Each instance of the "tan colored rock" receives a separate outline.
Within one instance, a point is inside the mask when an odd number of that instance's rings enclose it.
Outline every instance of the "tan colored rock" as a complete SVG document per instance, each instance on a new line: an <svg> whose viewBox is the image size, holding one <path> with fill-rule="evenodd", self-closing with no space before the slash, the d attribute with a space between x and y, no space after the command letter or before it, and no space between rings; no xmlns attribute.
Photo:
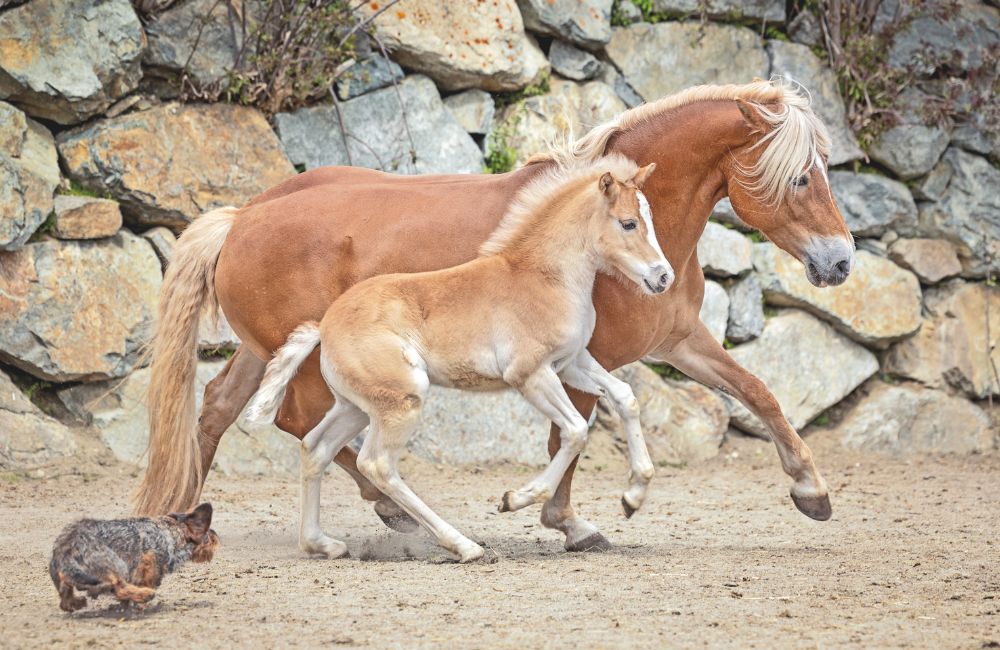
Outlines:
<svg viewBox="0 0 1000 650"><path fill-rule="evenodd" d="M90 189L108 193L119 202L126 221L145 225L163 225L179 230L204 211L227 205L241 205L264 190L295 174L295 170L286 158L279 141L260 112L251 108L224 104L196 105L167 104L148 110L124 115L60 134L58 140L59 153L70 178Z"/></svg>
<svg viewBox="0 0 1000 650"><path fill-rule="evenodd" d="M148 339L161 283L160 264L148 242L122 229L113 237L97 241L63 241L51 239L29 244L16 252L0 254L0 359L14 365L39 378L54 381L92 380L126 376L137 363L142 346Z"/></svg>
<svg viewBox="0 0 1000 650"><path fill-rule="evenodd" d="M731 356L741 365L764 382L776 398L786 417L793 427L800 429L853 391L880 369L876 357L869 351L840 334L827 324L804 312L789 310L767 320L761 337L730 350ZM743 431L766 438L770 436L762 422L734 399L726 396L733 424Z"/></svg>
<svg viewBox="0 0 1000 650"><path fill-rule="evenodd" d="M945 240L935 239L914 238L916 239L899 239L892 243L889 249L889 257L898 265L915 273L924 284L934 284L942 280L959 274L963 269L953 244Z"/></svg>
<svg viewBox="0 0 1000 650"><path fill-rule="evenodd" d="M844 445L848 448L899 455L922 452L973 453L995 449L998 437L989 417L982 409L965 399L949 395L945 392L912 385L889 385L874 381L874 389L846 417L836 428Z"/></svg>
<svg viewBox="0 0 1000 650"><path fill-rule="evenodd" d="M55 219L52 234L61 239L95 239L113 236L122 226L122 216L117 202L111 200L81 196L60 195L55 197L54 205Z"/></svg>
<svg viewBox="0 0 1000 650"><path fill-rule="evenodd" d="M0 250L15 250L25 243L51 213L53 204L53 193L59 182L60 176L54 140L47 130L10 104L0 101Z"/></svg>
<svg viewBox="0 0 1000 650"><path fill-rule="evenodd" d="M374 21L378 32L400 65L431 77L441 89L459 90L473 87L491 91L518 90L538 80L542 72L548 69L548 63L534 40L525 33L521 14L515 2L479 2L461 7L436 0L411 0L380 14ZM370 15L376 12L377 3L363 3L361 11Z"/></svg>
<svg viewBox="0 0 1000 650"><path fill-rule="evenodd" d="M69 455L76 449L76 443L71 433L64 425L40 411L13 383L6 374L0 371L0 470L19 470L35 467L58 457Z"/></svg>
<svg viewBox="0 0 1000 650"><path fill-rule="evenodd" d="M505 142L516 151L518 163L522 163L534 154L545 152L551 143L558 143L566 140L570 133L581 135L595 125L605 121L626 109L625 105L610 86L598 81L580 84L570 81L553 79L548 94L528 98L523 102L512 105L502 111L493 130L506 135Z"/></svg>
<svg viewBox="0 0 1000 650"><path fill-rule="evenodd" d="M983 398L990 394L1000 394L1000 387L996 373L1000 371L1000 289L982 284L954 280L927 290L924 299L929 315L916 335L891 347L884 363L884 371L915 380L933 387L941 387L949 384L977 398ZM987 337L987 301L989 305L989 337Z"/></svg>
<svg viewBox="0 0 1000 650"><path fill-rule="evenodd" d="M807 280L801 263L771 243L761 243L754 246L753 259L767 302L776 305L799 307L819 316L850 337L866 345L882 348L915 332L921 324L921 290L917 277L888 260L862 250L857 251L855 268L845 283L839 287L816 288Z"/></svg>
<svg viewBox="0 0 1000 650"><path fill-rule="evenodd" d="M634 363L615 371L614 375L630 384L640 404L640 419L653 463L674 465L694 463L707 460L716 456L729 424L729 415L724 401L713 391L692 381L664 380L643 363ZM624 432L617 414L602 405L598 410L598 426L611 434L621 448L625 448Z"/></svg>

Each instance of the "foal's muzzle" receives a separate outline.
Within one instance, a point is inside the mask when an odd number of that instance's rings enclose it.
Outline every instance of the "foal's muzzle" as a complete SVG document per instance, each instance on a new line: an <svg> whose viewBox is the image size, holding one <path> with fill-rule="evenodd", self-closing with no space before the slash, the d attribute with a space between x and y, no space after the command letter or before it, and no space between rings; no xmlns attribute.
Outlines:
<svg viewBox="0 0 1000 650"><path fill-rule="evenodd" d="M644 283L649 292L655 294L661 293L670 287L674 280L674 271L668 266L656 265L644 279Z"/></svg>

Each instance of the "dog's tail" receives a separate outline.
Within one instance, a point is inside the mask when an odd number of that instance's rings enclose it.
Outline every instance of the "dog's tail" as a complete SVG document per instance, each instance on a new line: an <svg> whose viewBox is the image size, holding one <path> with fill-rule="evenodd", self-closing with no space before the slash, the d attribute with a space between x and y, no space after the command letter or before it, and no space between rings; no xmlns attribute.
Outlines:
<svg viewBox="0 0 1000 650"><path fill-rule="evenodd" d="M269 362L259 388L246 411L247 420L261 424L273 422L286 393L287 385L297 373L300 367L320 342L320 331L317 322L306 322L294 330L287 341L276 353L273 359Z"/></svg>
<svg viewBox="0 0 1000 650"><path fill-rule="evenodd" d="M160 296L157 327L152 346L153 357L147 402L149 414L149 463L142 483L135 496L136 512L143 515L158 515L190 509L197 501L203 481L196 415L195 382L198 324L201 313L206 308L214 315L218 308L215 290L215 271L219 255L237 213L237 208L225 207L208 212L194 221L179 238L166 271Z"/></svg>

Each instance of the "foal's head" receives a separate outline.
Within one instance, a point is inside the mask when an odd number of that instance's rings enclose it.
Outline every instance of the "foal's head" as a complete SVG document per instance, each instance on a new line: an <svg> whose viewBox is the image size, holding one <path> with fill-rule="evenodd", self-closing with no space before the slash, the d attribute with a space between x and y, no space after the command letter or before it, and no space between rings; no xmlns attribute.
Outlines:
<svg viewBox="0 0 1000 650"><path fill-rule="evenodd" d="M827 171L829 137L825 128L809 106L809 98L785 88L783 102L763 103L737 99L736 105L748 134L748 140L732 152L728 191L734 210L749 225L761 231L778 246L803 262L808 280L817 287L842 284L847 278L854 264L854 241L831 193Z"/></svg>
<svg viewBox="0 0 1000 650"><path fill-rule="evenodd" d="M596 252L608 267L617 271L636 284L647 294L663 293L674 281L674 271L664 256L654 232L650 207L640 189L655 168L655 162L637 170L631 178L619 179L610 171L601 175L598 181L598 189L600 193L599 208L590 223L592 241Z"/></svg>

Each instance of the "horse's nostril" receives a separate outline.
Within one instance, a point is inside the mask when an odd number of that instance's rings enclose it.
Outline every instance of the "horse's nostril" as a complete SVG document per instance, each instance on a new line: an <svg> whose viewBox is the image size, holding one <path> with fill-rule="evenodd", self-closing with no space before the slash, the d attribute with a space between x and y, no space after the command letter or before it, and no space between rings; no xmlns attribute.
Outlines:
<svg viewBox="0 0 1000 650"><path fill-rule="evenodd" d="M850 261L846 259L839 262L835 265L836 270L840 273L846 275L850 272Z"/></svg>
<svg viewBox="0 0 1000 650"><path fill-rule="evenodd" d="M659 281L660 286L664 286L664 287L668 285L670 281L670 275L667 273L665 273L660 276Z"/></svg>

